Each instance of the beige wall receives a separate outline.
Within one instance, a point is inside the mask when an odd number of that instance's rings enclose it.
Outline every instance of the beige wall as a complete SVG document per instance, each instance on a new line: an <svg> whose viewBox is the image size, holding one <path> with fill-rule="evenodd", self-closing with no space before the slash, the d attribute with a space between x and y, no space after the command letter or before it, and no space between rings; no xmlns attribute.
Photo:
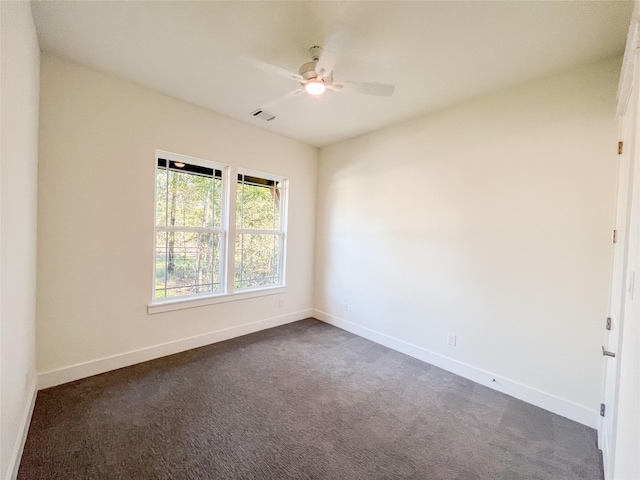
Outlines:
<svg viewBox="0 0 640 480"><path fill-rule="evenodd" d="M615 98L621 60L615 59L535 82L322 149L320 157L318 198L315 303L322 318L451 369L509 393L594 426L601 393L604 323L607 313L616 168L616 143ZM456 333L458 345L447 346L447 333Z"/></svg>
<svg viewBox="0 0 640 480"><path fill-rule="evenodd" d="M244 325L269 319L288 321L303 318L312 311L312 297L317 149L248 125L46 54L41 65L40 149L38 226L38 372L68 371L47 384L119 366L209 341L211 332L230 331L238 333ZM288 293L183 310L149 315L145 309L151 298L153 258L155 149L212 160L236 167L246 167L290 178L287 264ZM179 345L174 349L163 349L165 344L204 335L203 341ZM279 307L279 299L285 299L284 307ZM93 370L90 364L103 362Z"/></svg>
<svg viewBox="0 0 640 480"><path fill-rule="evenodd" d="M1 100L0 213L0 326L1 353L0 364L0 479L11 478L21 451L35 392L36 245L38 117L39 71L40 54L29 2L0 2L1 30Z"/></svg>

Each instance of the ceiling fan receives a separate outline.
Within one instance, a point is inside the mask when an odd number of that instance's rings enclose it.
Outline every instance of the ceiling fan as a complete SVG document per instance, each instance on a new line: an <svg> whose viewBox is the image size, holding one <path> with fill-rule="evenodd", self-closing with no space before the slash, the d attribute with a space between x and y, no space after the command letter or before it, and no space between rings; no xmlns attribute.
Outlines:
<svg viewBox="0 0 640 480"><path fill-rule="evenodd" d="M251 58L244 58L251 64L266 71L286 77L299 83L302 87L263 105L263 109L305 92L313 96L321 96L326 90L339 91L353 89L360 93L377 96L392 96L396 86L388 84L355 82L348 81L334 82L333 77L333 69L337 59L335 55L319 46L313 46L308 49L312 59L301 66L297 74L277 66Z"/></svg>

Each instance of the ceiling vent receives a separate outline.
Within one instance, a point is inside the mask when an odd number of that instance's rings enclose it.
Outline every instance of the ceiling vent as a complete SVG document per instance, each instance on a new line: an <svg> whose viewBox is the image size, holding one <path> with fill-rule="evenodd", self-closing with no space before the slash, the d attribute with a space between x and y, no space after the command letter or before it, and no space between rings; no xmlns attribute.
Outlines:
<svg viewBox="0 0 640 480"><path fill-rule="evenodd" d="M264 109L258 109L251 113L251 115L255 117L262 119L266 121L270 121L276 118L275 115L272 114L263 110Z"/></svg>

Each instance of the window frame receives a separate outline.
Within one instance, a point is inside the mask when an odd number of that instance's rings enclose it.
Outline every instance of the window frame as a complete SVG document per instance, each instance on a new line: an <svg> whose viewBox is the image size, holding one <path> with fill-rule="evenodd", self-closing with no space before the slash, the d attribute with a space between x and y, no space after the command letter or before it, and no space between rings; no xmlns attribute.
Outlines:
<svg viewBox="0 0 640 480"><path fill-rule="evenodd" d="M245 168L236 168L217 162L187 155L173 153L162 150L156 150L153 167L154 194L153 239L153 261L151 289L151 300L147 307L147 314L153 314L271 295L285 293L287 289L285 280L288 208L288 179L282 176ZM167 226L161 227L157 226L158 192L157 172L159 159L196 165L222 171L222 185L220 226L205 230L220 233L220 291L166 298L156 298L156 240L158 231L168 231ZM235 261L236 249L235 245L236 227L236 203L238 183L238 174L253 176L281 183L280 202L280 244L278 268L279 284L238 289L235 288ZM172 227L177 231L189 231L192 227Z"/></svg>
<svg viewBox="0 0 640 480"><path fill-rule="evenodd" d="M285 271L287 236L287 224L288 214L287 210L288 202L288 179L283 176L271 174L251 169L243 168L238 168L234 176L235 180L235 190L234 200L237 202L237 190L240 184L239 175L254 177L269 181L280 183L279 229L275 230L237 228L237 223L235 218L233 223L234 229L233 233L235 246L235 236L239 234L255 234L278 235L279 253L277 272L278 283L267 286L259 286L239 288L235 288L235 257L236 249L234 248L233 257L234 273L228 272L229 281L233 284L233 292L245 292L254 291L277 287L285 285ZM237 203L233 211L237 213ZM231 233L228 239L231 245Z"/></svg>
<svg viewBox="0 0 640 480"><path fill-rule="evenodd" d="M157 150L155 158L154 221L154 258L152 294L152 304L159 304L176 300L198 298L225 293L226 287L227 268L226 259L227 243L229 239L228 234L228 221L226 217L228 213L228 167L217 162L179 154ZM211 233L219 235L218 282L219 287L217 292L205 292L173 297L156 298L156 270L157 264L155 256L157 251L157 238L159 232L194 233ZM212 178L216 179L216 170L221 172L221 182L219 227L214 220L210 226L205 227L158 225L157 221L158 215L158 164L160 160L164 160L168 163L165 168L169 172L169 162L189 164L214 170ZM213 220L216 215L211 215Z"/></svg>

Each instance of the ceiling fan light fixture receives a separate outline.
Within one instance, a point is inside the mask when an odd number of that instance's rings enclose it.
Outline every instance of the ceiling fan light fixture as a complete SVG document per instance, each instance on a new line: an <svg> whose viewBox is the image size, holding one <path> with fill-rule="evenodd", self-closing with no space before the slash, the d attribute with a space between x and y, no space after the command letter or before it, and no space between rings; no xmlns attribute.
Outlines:
<svg viewBox="0 0 640 480"><path fill-rule="evenodd" d="M304 87L306 92L312 95L320 95L325 92L326 88L325 84L320 80L315 79L306 83Z"/></svg>

